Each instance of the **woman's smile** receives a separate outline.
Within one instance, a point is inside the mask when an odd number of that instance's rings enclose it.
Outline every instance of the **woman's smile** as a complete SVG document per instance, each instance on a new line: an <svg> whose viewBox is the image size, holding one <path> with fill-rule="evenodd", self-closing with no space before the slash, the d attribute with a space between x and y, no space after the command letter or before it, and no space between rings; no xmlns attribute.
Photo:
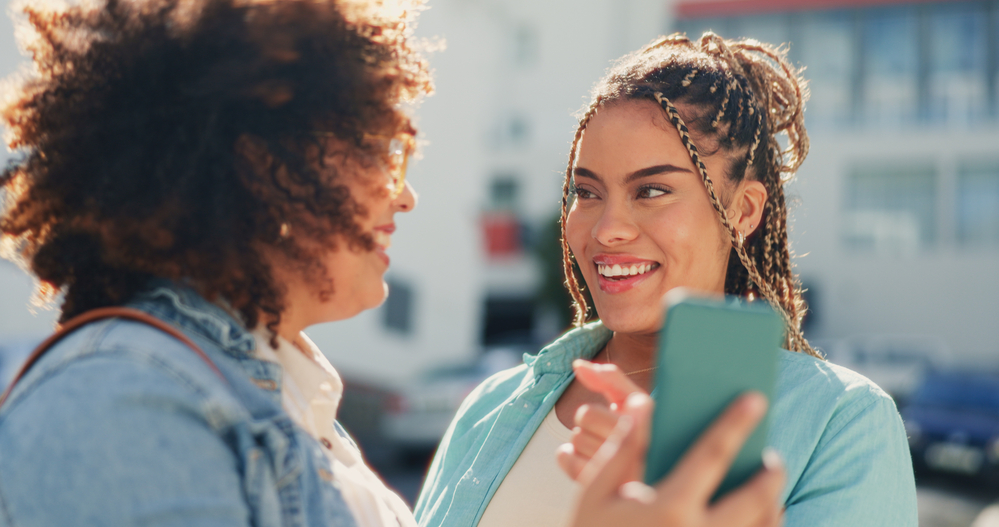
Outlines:
<svg viewBox="0 0 999 527"><path fill-rule="evenodd" d="M594 257L593 261L598 279L598 285L601 291L611 294L623 293L637 286L660 270L661 264L655 261L624 254L601 254Z"/></svg>
<svg viewBox="0 0 999 527"><path fill-rule="evenodd" d="M390 259L386 252L391 245L391 235L395 232L396 228L394 222L376 227L373 231L373 237L375 245L375 252L387 267L390 263Z"/></svg>

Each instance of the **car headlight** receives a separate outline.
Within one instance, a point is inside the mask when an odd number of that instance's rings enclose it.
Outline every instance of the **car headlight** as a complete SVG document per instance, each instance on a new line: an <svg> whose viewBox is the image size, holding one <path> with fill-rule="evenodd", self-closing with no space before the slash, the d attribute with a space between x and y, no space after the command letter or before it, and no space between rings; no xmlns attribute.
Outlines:
<svg viewBox="0 0 999 527"><path fill-rule="evenodd" d="M909 420L904 421L904 426L908 440L910 445L916 444L920 442L922 438L922 430L920 426L915 421Z"/></svg>

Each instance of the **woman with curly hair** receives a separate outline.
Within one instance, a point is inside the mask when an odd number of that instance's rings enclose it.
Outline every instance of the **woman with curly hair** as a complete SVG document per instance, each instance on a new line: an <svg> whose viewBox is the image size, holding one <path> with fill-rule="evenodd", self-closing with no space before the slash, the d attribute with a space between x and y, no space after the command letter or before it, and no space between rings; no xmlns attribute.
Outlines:
<svg viewBox="0 0 999 527"><path fill-rule="evenodd" d="M805 83L780 50L752 40L730 41L708 33L695 42L680 34L663 38L622 59L595 88L591 103L580 119L569 156L562 199L562 243L566 283L575 301L577 327L519 367L495 375L470 394L442 441L415 510L421 526L565 525L579 492L570 478L598 449L616 421L616 415L600 407L605 398L620 405L629 393L654 389L656 344L663 321L661 302L667 291L679 287L766 301L784 318L786 341L779 359L768 443L785 459L788 482L780 497L788 527L917 525L914 481L905 433L893 401L873 383L849 370L824 362L803 337L800 326L804 308L789 249L784 189L806 157L809 142L804 126ZM708 525L722 513L688 506L673 510L673 525ZM573 446L562 449L559 460L569 477L548 454L569 439ZM776 525L780 519L761 518L750 525ZM614 369L577 362L581 359L615 365ZM477 487L467 482L472 478L490 483ZM583 293L584 285L592 299L592 308ZM783 149L777 134L787 134Z"/></svg>
<svg viewBox="0 0 999 527"><path fill-rule="evenodd" d="M404 178L416 131L401 105L431 91L426 63L407 40L418 0L393 3L316 0L108 0L55 9L28 4L25 10L36 37L26 43L36 70L10 91L1 112L20 157L0 175L4 207L0 222L4 255L20 262L39 280L41 298L61 301L60 330L37 350L0 401L0 525L98 525L413 526L416 522L405 503L366 466L357 447L335 420L343 386L335 370L301 331L312 324L348 318L383 301L394 215L414 209L417 200ZM665 494L649 503L620 496L621 468L639 460L643 434L625 418L605 450L588 467L592 507L651 525L675 499ZM690 465L695 478L706 468L722 472L761 413L758 406L734 410L707 438L705 451L727 454ZM779 469L764 472L752 490L763 500L742 509L772 514L783 475ZM633 405L636 418L647 419L647 402Z"/></svg>

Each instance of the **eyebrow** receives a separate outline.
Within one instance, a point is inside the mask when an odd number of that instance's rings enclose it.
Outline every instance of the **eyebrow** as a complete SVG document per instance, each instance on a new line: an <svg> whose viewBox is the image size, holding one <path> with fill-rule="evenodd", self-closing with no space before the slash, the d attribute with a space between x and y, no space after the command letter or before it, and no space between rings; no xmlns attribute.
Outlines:
<svg viewBox="0 0 999 527"><path fill-rule="evenodd" d="M665 164L648 167L634 171L625 177L625 182L629 183L636 180L660 174L678 172L692 173L692 171L686 168L677 166L670 164ZM602 183L602 179L595 173L585 168L580 167L576 167L573 172L574 177L581 177L595 180Z"/></svg>

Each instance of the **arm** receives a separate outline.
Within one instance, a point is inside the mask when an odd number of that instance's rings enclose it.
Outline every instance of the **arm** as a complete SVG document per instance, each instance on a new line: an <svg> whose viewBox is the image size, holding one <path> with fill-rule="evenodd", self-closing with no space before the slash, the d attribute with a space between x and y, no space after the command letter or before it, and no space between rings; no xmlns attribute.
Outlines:
<svg viewBox="0 0 999 527"><path fill-rule="evenodd" d="M11 523L22 526L63 525L248 526L250 522L237 455L210 424L206 413L211 409L207 398L165 369L131 358L104 355L76 360L40 383L4 417L0 425L0 498Z"/></svg>

